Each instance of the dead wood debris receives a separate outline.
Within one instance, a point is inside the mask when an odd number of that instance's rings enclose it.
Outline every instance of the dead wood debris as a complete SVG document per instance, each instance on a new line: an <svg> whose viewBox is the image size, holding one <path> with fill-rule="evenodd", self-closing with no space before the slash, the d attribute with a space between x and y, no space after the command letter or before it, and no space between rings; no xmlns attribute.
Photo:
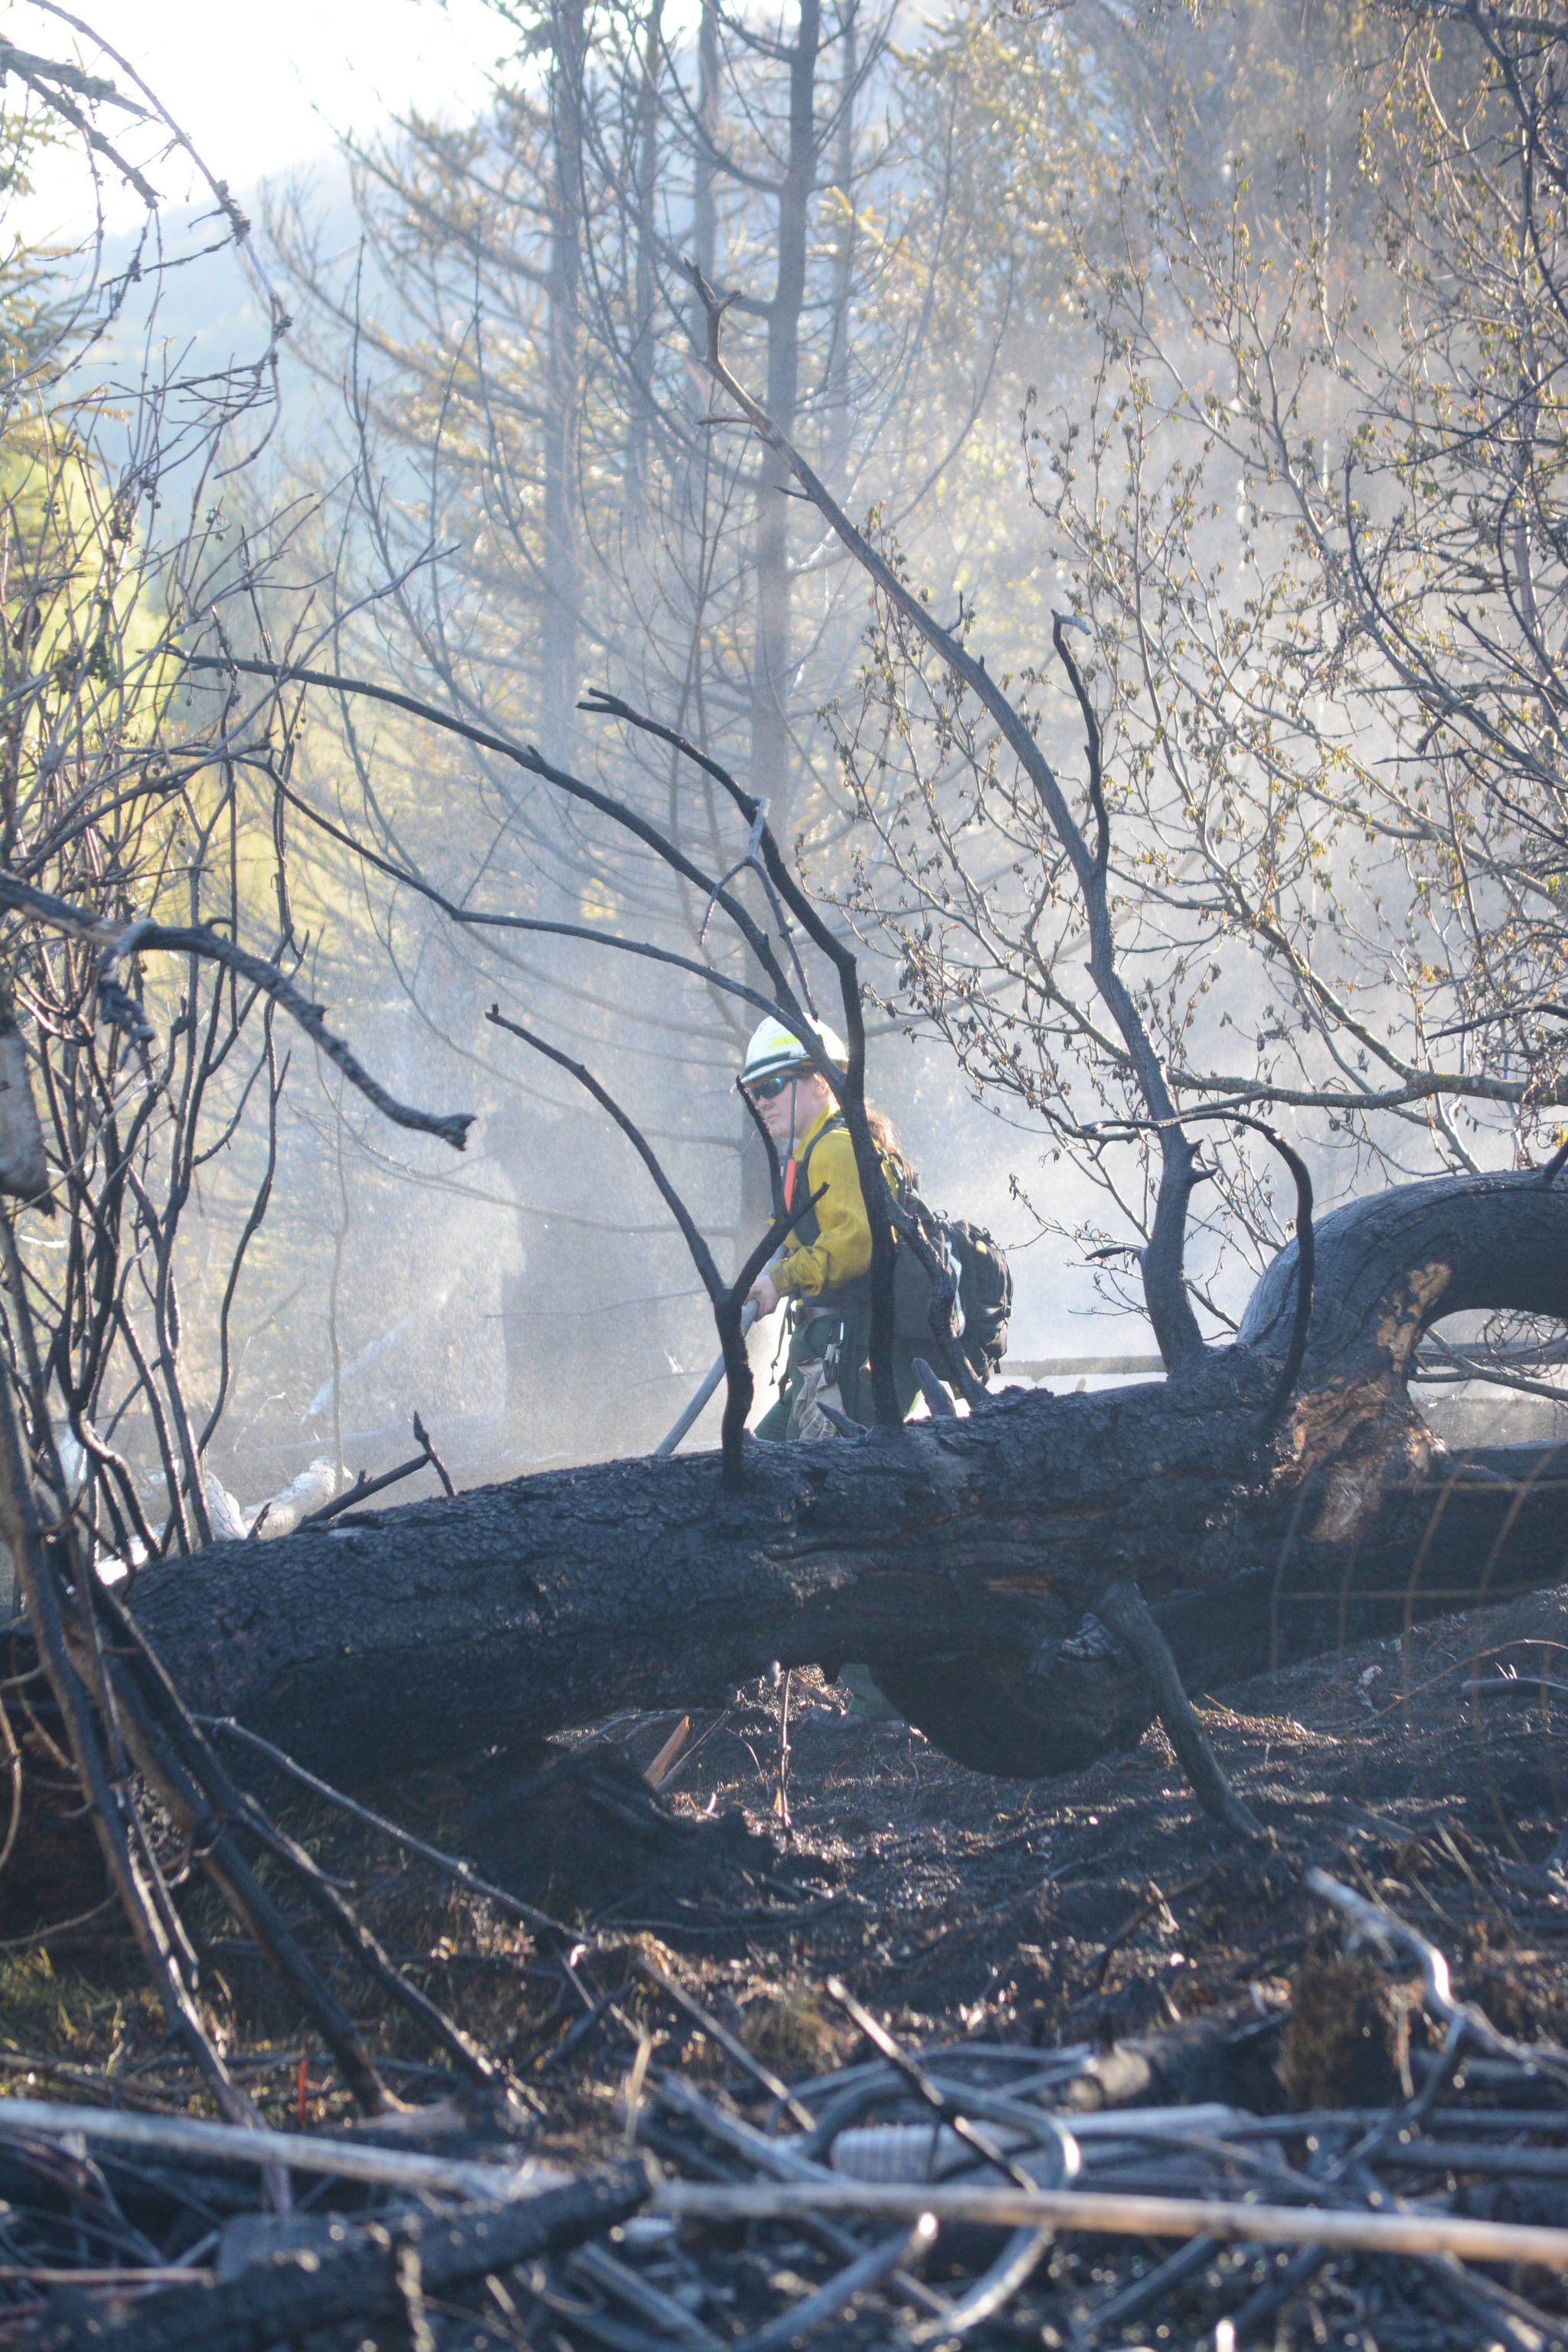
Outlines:
<svg viewBox="0 0 1568 2352"><path fill-rule="evenodd" d="M0 2341L136 2352L257 2352L285 2338L450 2347L499 2344L779 2352L807 2339L909 2345L1033 2343L1089 2352L1131 2341L1289 2344L1299 2341L1398 2347L1502 2344L1516 2352L1568 2343L1568 2050L1509 2035L1453 1993L1443 1952L1371 1896L1318 1872L1313 1891L1363 1973L1370 1964L1431 2028L1430 2046L1405 2048L1405 2093L1388 2105L1261 2113L1227 2095L1295 2025L1281 2000L1253 1996L1118 2046L964 2041L905 2047L836 1984L864 2035L854 2059L788 2083L646 1954L615 1996L594 1998L567 1951L560 1960L590 2019L621 2037L623 2154L595 2165L540 2159L449 2105L326 2133L261 2131L164 2115L13 2099L0 2112ZM292 2210L270 2210L263 2182L280 2161L292 2177ZM654 2023L661 2011L678 2063L656 2062ZM679 2059L692 2030L705 2042L709 2074Z"/></svg>

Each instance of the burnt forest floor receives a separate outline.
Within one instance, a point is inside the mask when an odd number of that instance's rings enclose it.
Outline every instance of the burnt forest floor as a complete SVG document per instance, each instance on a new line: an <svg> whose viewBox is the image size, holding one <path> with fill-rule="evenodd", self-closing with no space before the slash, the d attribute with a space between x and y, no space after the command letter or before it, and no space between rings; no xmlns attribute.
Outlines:
<svg viewBox="0 0 1568 2352"><path fill-rule="evenodd" d="M827 1983L836 1978L907 2048L962 2044L993 2069L1010 2054L1133 2043L1159 2053L1142 2102L1217 2100L1260 2112L1377 2109L1410 2097L1441 2034L1423 2013L1416 1979L1352 1957L1305 1880L1313 1864L1394 1913L1447 1957L1457 1994L1525 2042L1568 2040L1568 1587L1320 1658L1198 1701L1225 1768L1273 1840L1244 1850L1197 1810L1161 1732L1078 1776L1033 1784L986 1779L954 1765L904 1725L864 1722L816 1671L748 1688L711 1717L621 1717L561 1743L542 1769L424 1774L373 1793L370 1802L568 1925L567 1937L530 1930L367 1827L275 1778L247 1774L278 1817L341 1882L405 1973L512 2071L524 2096L506 2131L542 2158L581 2168L624 2153L635 2116L647 2144L703 2179L701 2147L671 2115L672 2077L723 2113L779 2123L753 2079L759 2063L795 2086L866 2058L869 2045ZM0 1947L0 2093L213 2113L109 1908L81 1925ZM179 1899L205 1968L205 2006L238 2079L270 2122L348 2127L353 2113L329 2059L262 1960L191 1873ZM290 1914L402 2098L415 2146L493 2144L498 2127L416 2024L332 1949L290 1901ZM1433 2303L1414 2270L1328 2267L1269 2340L1400 2352L1493 2339ZM683 2288L746 2326L807 2294L799 2260L740 2242L679 2257ZM1049 2314L1136 2285L1164 2249L1083 2240L1054 2261L1030 2340L1064 2343ZM1210 2344L1236 2255L1139 2323L1125 2341ZM1460 2210L1560 2226L1568 2223L1568 2177L1481 2180ZM885 2344L887 2323L869 2309L822 2340ZM1521 2096L1488 2087L1488 2062L1469 2060L1459 2086L1468 2101ZM968 2340L1019 2342L1020 2305ZM617 2339L587 2320L554 2336L561 2346ZM1531 2290L1558 2311L1561 2289L1541 2273Z"/></svg>
<svg viewBox="0 0 1568 2352"><path fill-rule="evenodd" d="M372 1793L380 1809L582 1931L570 1997L552 1950L368 1830L266 1778L256 1783L285 1824L346 1884L395 1960L543 2095L541 2142L578 2147L611 2124L634 2045L614 2014L647 2026L660 2057L704 2064L699 2036L639 1988L583 2031L584 2000L623 1989L644 1960L678 1979L784 2075L844 2061L858 2039L822 1988L835 1973L904 2039L1054 2044L1137 2036L1240 1998L1283 2004L1300 1969L1337 1948L1304 1882L1315 1864L1383 1903L1444 1950L1459 1996L1479 2001L1502 2030L1532 2040L1568 2034L1568 1876L1554 1866L1568 1819L1568 1587L1445 1620L1197 1699L1232 1782L1273 1834L1272 1851L1241 1849L1198 1809L1157 1726L1132 1752L1048 1782L990 1780L952 1763L904 1725L863 1722L814 1669L789 1676L788 1757L780 1741L785 1689L753 1684L722 1715L694 1718L654 1799L642 1777L681 1718L623 1717L565 1743L543 1773L423 1775ZM71 2074L103 2070L170 2086L183 2070L110 1908L85 1925L0 1948L0 2087L68 2095ZM324 2057L291 2030L287 1997L193 1877L186 1922L209 1961L209 2002L230 2042L254 2050L258 2096L299 2108L296 2055L306 2056L310 2116L347 2111ZM1383 2031L1290 2060L1289 2105L1353 2104L1395 2094L1407 2029L1396 2018ZM319 1950L410 2096L450 2081L415 2031L336 1956ZM1249 2104L1286 2104L1283 2087L1253 2083Z"/></svg>
<svg viewBox="0 0 1568 2352"><path fill-rule="evenodd" d="M1314 1864L1392 1909L1446 1954L1458 1996L1478 2001L1501 2030L1531 2041L1568 2036L1568 1588L1415 1628L1405 1639L1346 1649L1198 1700L1231 1781L1275 1838L1273 1851L1245 1851L1199 1810L1157 1725L1135 1749L1067 1779L1033 1783L986 1779L952 1763L904 1726L865 1723L845 1710L845 1692L811 1673L791 1676L784 1831L779 1798L783 1692L753 1685L723 1717L693 1725L698 1752L663 1785L666 1809L778 1844L763 1873L752 1847L705 1886L660 1900L657 1874L615 1900L586 1859L600 1937L641 1938L679 1960L681 1979L784 2075L845 2059L858 2039L820 1990L833 1973L907 2040L1110 2043L1250 1997L1270 2007L1288 2001L1301 1971L1334 1970L1338 1943L1304 1883ZM1256 2105L1329 2106L1396 2098L1419 2024L1384 2000L1375 2030L1290 2034L1265 2080L1232 2087ZM666 1717L609 1727L637 1762L648 1759L676 1726ZM574 1873L547 1891L571 1898Z"/></svg>

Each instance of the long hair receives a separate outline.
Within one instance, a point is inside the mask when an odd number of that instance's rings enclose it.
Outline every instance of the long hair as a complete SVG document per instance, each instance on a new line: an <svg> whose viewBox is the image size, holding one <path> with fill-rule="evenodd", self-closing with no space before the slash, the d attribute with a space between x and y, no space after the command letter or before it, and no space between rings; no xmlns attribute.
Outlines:
<svg viewBox="0 0 1568 2352"><path fill-rule="evenodd" d="M866 1108L867 1122L879 1154L883 1162L896 1192L908 1188L918 1190L918 1177L905 1152L894 1124L887 1113L868 1104Z"/></svg>

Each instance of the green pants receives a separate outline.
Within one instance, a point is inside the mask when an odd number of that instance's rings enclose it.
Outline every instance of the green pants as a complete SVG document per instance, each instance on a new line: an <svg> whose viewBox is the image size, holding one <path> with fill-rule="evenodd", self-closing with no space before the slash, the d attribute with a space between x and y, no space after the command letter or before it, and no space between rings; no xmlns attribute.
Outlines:
<svg viewBox="0 0 1568 2352"><path fill-rule="evenodd" d="M792 1408L806 1365L820 1361L829 1347L837 1341L839 1352L838 1386L846 1415L868 1428L875 1421L870 1378L861 1373L868 1360L870 1319L868 1308L853 1308L838 1314L799 1313L791 1338L778 1399L755 1425L753 1434L773 1443L787 1442ZM894 1341L892 1373L900 1415L907 1415L921 1391L912 1362L917 1350L911 1343Z"/></svg>

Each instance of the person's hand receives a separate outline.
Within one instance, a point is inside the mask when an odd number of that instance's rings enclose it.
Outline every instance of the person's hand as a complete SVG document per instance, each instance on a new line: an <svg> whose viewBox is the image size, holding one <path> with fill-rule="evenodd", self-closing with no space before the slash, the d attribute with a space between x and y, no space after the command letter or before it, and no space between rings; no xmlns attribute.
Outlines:
<svg viewBox="0 0 1568 2352"><path fill-rule="evenodd" d="M757 1304L760 1317L765 1318L773 1313L780 1304L781 1295L770 1276L764 1271L752 1285L748 1297Z"/></svg>

